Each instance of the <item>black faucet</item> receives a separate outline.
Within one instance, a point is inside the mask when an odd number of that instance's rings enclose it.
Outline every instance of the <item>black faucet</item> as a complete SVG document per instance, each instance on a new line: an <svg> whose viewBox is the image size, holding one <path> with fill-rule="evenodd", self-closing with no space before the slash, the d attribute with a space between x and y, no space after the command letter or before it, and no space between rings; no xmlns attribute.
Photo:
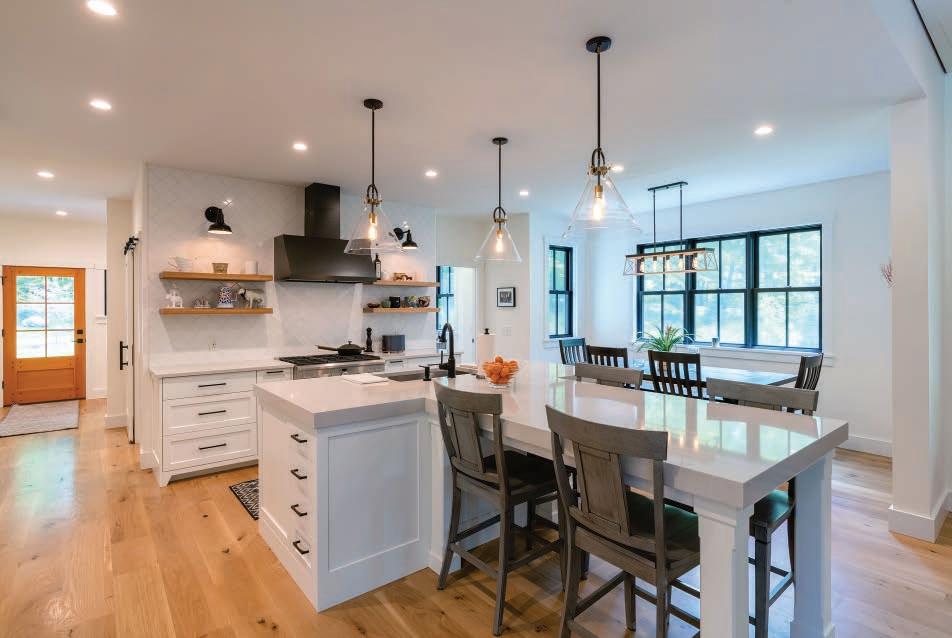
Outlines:
<svg viewBox="0 0 952 638"><path fill-rule="evenodd" d="M446 343L446 334L449 329L449 345L448 343L449 354L446 362L442 363L442 352L441 355L441 362L438 367L448 371L447 378L455 378L456 363L454 354L455 348L455 341L454 332L451 324L447 322L442 328L439 340L440 343Z"/></svg>

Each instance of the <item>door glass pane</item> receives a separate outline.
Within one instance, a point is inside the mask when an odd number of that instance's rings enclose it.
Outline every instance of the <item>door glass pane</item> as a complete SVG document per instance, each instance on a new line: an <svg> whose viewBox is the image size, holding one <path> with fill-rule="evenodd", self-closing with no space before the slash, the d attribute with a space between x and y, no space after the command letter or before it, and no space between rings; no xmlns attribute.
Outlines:
<svg viewBox="0 0 952 638"><path fill-rule="evenodd" d="M570 330L568 324L568 295L557 295L558 315L558 320L557 325L558 333L564 335L569 334Z"/></svg>
<svg viewBox="0 0 952 638"><path fill-rule="evenodd" d="M682 329L684 325L684 318L683 314L684 308L684 295L665 295L663 309L663 322L665 329L669 326Z"/></svg>
<svg viewBox="0 0 952 638"><path fill-rule="evenodd" d="M18 359L35 358L41 358L45 356L45 332L41 331L27 332L18 331L16 334L16 356Z"/></svg>
<svg viewBox="0 0 952 638"><path fill-rule="evenodd" d="M46 293L45 290L45 277L41 276L26 276L18 275L16 278L16 301L21 302L44 302Z"/></svg>
<svg viewBox="0 0 952 638"><path fill-rule="evenodd" d="M773 293L760 293L757 297L757 339L758 345L773 346L786 346L786 310L785 305L786 293L780 292Z"/></svg>
<svg viewBox="0 0 952 638"><path fill-rule="evenodd" d="M812 287L821 285L820 265L821 261L820 236L820 231L791 233L790 238L790 287Z"/></svg>
<svg viewBox="0 0 952 638"><path fill-rule="evenodd" d="M74 300L74 277L47 277L47 302L68 302L72 303Z"/></svg>
<svg viewBox="0 0 952 638"><path fill-rule="evenodd" d="M820 319L819 314L819 292L790 292L789 297L789 347L819 348L820 341L819 328Z"/></svg>
<svg viewBox="0 0 952 638"><path fill-rule="evenodd" d="M42 330L46 325L46 319L45 314L46 306L43 304L28 304L18 303L16 306L16 330Z"/></svg>
<svg viewBox="0 0 952 638"><path fill-rule="evenodd" d="M747 284L746 263L746 238L726 240L721 242L719 265L721 276L721 288L730 289L745 288Z"/></svg>
<svg viewBox="0 0 952 638"><path fill-rule="evenodd" d="M655 334L659 331L661 324L661 299L660 295L645 295L643 298L643 330L644 334Z"/></svg>
<svg viewBox="0 0 952 638"><path fill-rule="evenodd" d="M73 334L71 330L65 331L49 331L46 333L47 337L47 357L62 356L72 356L74 352Z"/></svg>
<svg viewBox="0 0 952 638"><path fill-rule="evenodd" d="M51 304L47 306L47 324L49 329L72 329L74 326L74 304Z"/></svg>
<svg viewBox="0 0 952 638"><path fill-rule="evenodd" d="M722 343L742 345L745 343L745 306L743 293L721 293L720 298L720 338Z"/></svg>
<svg viewBox="0 0 952 638"><path fill-rule="evenodd" d="M708 271L706 272L698 272L696 275L696 289L701 290L713 290L719 288L719 279L717 271ZM714 250L717 257L718 249L718 241L711 242L699 242L697 245L698 248L710 248Z"/></svg>
<svg viewBox="0 0 952 638"><path fill-rule="evenodd" d="M780 287L787 287L787 234L763 236L759 238L759 286L763 288Z"/></svg>
<svg viewBox="0 0 952 638"><path fill-rule="evenodd" d="M709 342L712 338L717 336L717 299L718 295L715 293L697 294L695 298L695 340L705 342Z"/></svg>

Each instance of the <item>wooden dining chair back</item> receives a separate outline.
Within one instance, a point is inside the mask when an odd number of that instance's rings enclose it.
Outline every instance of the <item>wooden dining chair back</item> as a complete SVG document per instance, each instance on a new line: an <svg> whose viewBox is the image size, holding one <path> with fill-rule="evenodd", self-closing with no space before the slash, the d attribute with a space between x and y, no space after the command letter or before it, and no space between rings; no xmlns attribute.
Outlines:
<svg viewBox="0 0 952 638"><path fill-rule="evenodd" d="M573 365L580 362L584 363L586 360L586 343L584 338L566 338L559 340L559 346L561 358L561 362L566 365Z"/></svg>
<svg viewBox="0 0 952 638"><path fill-rule="evenodd" d="M562 553L561 533L555 541L536 535L532 528L535 523L559 529L559 525L536 516L535 506L557 500L557 488L553 462L538 457L507 450L503 444L502 419L502 395L467 392L434 382L438 416L443 440L450 462L452 477L452 506L443 562L438 581L438 589L445 589L453 554L475 566L497 582L496 603L492 626L493 634L497 636L502 632L507 578L510 572L539 558L549 552ZM499 523L499 563L495 569L464 547L462 540ZM462 491L491 504L498 513L467 529L460 530ZM526 538L526 552L518 558L515 554L515 535L514 508L524 503L527 507L527 524L519 528ZM492 423L492 442L484 446L480 421L489 418Z"/></svg>
<svg viewBox="0 0 952 638"><path fill-rule="evenodd" d="M811 415L815 412L818 402L819 393L815 390L766 385L734 381L711 378L707 380L707 395L712 400L719 400L744 406L788 412L797 412L807 415Z"/></svg>
<svg viewBox="0 0 952 638"><path fill-rule="evenodd" d="M574 367L575 378L578 382L587 379L592 379L598 384L639 389L643 380L643 371L639 369L623 368L583 363L577 363Z"/></svg>
<svg viewBox="0 0 952 638"><path fill-rule="evenodd" d="M591 364L624 368L628 368L628 349L624 347L587 346L586 351L586 362Z"/></svg>
<svg viewBox="0 0 952 638"><path fill-rule="evenodd" d="M823 362L824 355L821 353L816 355L809 355L801 356L795 387L808 390L815 390L818 384Z"/></svg>
<svg viewBox="0 0 952 638"><path fill-rule="evenodd" d="M696 353L689 353L667 352L648 350L650 376L655 392L666 394L699 398L703 397L700 354Z"/></svg>
<svg viewBox="0 0 952 638"><path fill-rule="evenodd" d="M575 620L579 615L621 583L625 586L626 626L635 629L635 595L641 596L656 603L658 636L665 636L670 612L697 626L697 619L671 604L671 588L675 579L699 565L700 555L696 515L664 503L664 462L667 458L668 432L615 427L583 420L546 405L562 511L568 514L564 532L569 564L561 636L569 636L572 632L591 638L596 635ZM582 552L591 553L621 569L620 573L582 600L578 599ZM650 464L652 484L648 497L634 491L624 483L624 459L638 459ZM575 465L577 490L572 487L564 458L566 447L570 449ZM653 583L657 592L652 594L638 587L635 578Z"/></svg>
<svg viewBox="0 0 952 638"><path fill-rule="evenodd" d="M794 480L789 480L786 491L778 488L756 503L750 522L750 534L755 540L754 574L755 610L754 618L755 638L767 638L769 626L769 608L795 581L794 569L796 546L795 539L796 485ZM812 415L817 407L819 394L816 390L762 385L710 378L706 383L709 398L751 407ZM773 566L771 559L773 534L783 523L787 523L787 540L791 569L787 570ZM781 577L775 586L771 587L771 573Z"/></svg>

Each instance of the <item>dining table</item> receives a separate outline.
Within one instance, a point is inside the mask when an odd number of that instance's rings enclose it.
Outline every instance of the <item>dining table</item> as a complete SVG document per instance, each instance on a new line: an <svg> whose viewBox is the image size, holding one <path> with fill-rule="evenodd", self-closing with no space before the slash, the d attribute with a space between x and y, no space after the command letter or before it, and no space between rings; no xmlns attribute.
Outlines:
<svg viewBox="0 0 952 638"><path fill-rule="evenodd" d="M780 386L794 383L797 379L797 375L793 373L754 370L735 368L700 365L701 386L706 387L707 379L711 378L765 385ZM652 382L652 377L648 359L630 359L628 367L643 370L645 382ZM690 376L693 380L693 372Z"/></svg>

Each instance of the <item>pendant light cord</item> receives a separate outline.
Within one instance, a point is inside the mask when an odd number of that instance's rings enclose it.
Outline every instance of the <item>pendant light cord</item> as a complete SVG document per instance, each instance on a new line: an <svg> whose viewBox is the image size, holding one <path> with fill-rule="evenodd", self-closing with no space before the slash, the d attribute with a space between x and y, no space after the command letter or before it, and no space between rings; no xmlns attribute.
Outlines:
<svg viewBox="0 0 952 638"><path fill-rule="evenodd" d="M679 208L680 230L679 229L680 240L683 250L683 184L679 186Z"/></svg>
<svg viewBox="0 0 952 638"><path fill-rule="evenodd" d="M656 248L657 242L657 234L656 211L656 191L652 189L653 207L653 248Z"/></svg>
<svg viewBox="0 0 952 638"><path fill-rule="evenodd" d="M597 82L597 150L601 156L601 92L600 51L596 52Z"/></svg>
<svg viewBox="0 0 952 638"><path fill-rule="evenodd" d="M371 154L372 161L371 172L371 186L375 192L376 191L375 182L375 110L371 109L372 122L371 141L371 147L372 145Z"/></svg>
<svg viewBox="0 0 952 638"><path fill-rule="evenodd" d="M499 208L502 209L501 202L501 178L502 170L501 172L502 164L502 146L501 143L498 147L498 160L497 183L497 203Z"/></svg>

